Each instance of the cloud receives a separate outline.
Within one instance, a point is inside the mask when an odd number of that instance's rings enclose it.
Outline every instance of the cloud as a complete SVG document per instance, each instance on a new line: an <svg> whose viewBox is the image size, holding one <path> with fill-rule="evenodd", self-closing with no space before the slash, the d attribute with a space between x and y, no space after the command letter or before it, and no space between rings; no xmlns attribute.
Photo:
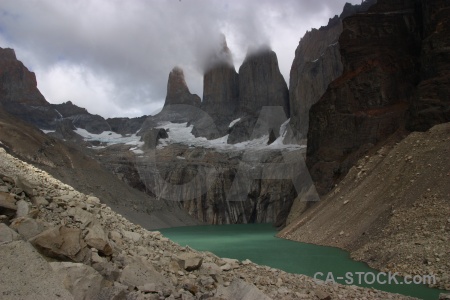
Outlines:
<svg viewBox="0 0 450 300"><path fill-rule="evenodd" d="M39 87L49 102L57 103L70 100L92 112L107 116L134 115L148 114L162 107L166 92L168 74L174 66L179 65L184 69L186 80L192 92L202 95L202 76L206 55L221 42L220 34L225 33L237 70L244 59L248 48L266 44L270 45L278 55L281 70L288 83L289 71L298 41L308 29L326 24L328 18L341 11L345 1L311 0L286 0L282 1L264 0L229 1L217 0L160 0L156 1L132 0L128 1L110 0L2 0L0 11L0 47L12 47L21 61L36 73Z"/></svg>

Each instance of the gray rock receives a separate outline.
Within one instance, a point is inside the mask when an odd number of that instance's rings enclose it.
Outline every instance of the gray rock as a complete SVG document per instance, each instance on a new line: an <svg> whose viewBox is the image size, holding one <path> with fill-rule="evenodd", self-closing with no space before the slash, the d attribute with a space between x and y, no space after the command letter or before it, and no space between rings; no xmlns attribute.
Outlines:
<svg viewBox="0 0 450 300"><path fill-rule="evenodd" d="M183 253L181 254L176 256L176 258L175 258L179 265L181 269L183 269L187 271L193 271L199 269L202 264L203 260L202 256L198 254L194 253Z"/></svg>
<svg viewBox="0 0 450 300"><path fill-rule="evenodd" d="M134 242L138 242L142 237L142 235L136 232L134 232L123 230L122 232L122 236Z"/></svg>
<svg viewBox="0 0 450 300"><path fill-rule="evenodd" d="M15 178L15 183L16 187L22 189L29 197L34 196L36 192L35 189L37 186L28 181L27 179L21 176Z"/></svg>
<svg viewBox="0 0 450 300"><path fill-rule="evenodd" d="M17 217L23 217L27 216L30 210L30 207L28 203L24 200L20 200L16 202L17 207L16 216Z"/></svg>
<svg viewBox="0 0 450 300"><path fill-rule="evenodd" d="M33 204L37 207L44 206L46 206L50 203L43 197L38 196L36 197L32 197L31 200Z"/></svg>
<svg viewBox="0 0 450 300"><path fill-rule="evenodd" d="M165 129L161 128L151 128L146 131L143 135L140 141L144 141L144 149L155 149L160 139L164 139L168 138L168 135Z"/></svg>
<svg viewBox="0 0 450 300"><path fill-rule="evenodd" d="M101 225L97 223L91 225L88 230L88 233L85 238L86 243L91 247L95 248L103 254L106 255L111 255L112 253L112 249L111 245L110 245L106 234L103 229Z"/></svg>
<svg viewBox="0 0 450 300"><path fill-rule="evenodd" d="M15 241L20 240L20 238L19 234L10 228L5 224L4 223L0 223L0 245L9 243Z"/></svg>
<svg viewBox="0 0 450 300"><path fill-rule="evenodd" d="M17 207L15 203L15 199L11 194L7 193L0 192L0 215L4 215L8 217L8 219L12 218L14 217L16 213Z"/></svg>
<svg viewBox="0 0 450 300"><path fill-rule="evenodd" d="M137 257L136 258L132 258L130 262L125 266L122 272L118 281L123 284L134 287L143 286L150 283L153 283L157 285L168 285L168 283L164 277L159 273L155 269L149 262L141 258Z"/></svg>
<svg viewBox="0 0 450 300"><path fill-rule="evenodd" d="M48 228L48 224L47 224L42 221L26 217L20 217L22 218L17 218L11 223L10 227L15 230L26 240L27 240L41 233Z"/></svg>
<svg viewBox="0 0 450 300"><path fill-rule="evenodd" d="M64 262L51 262L50 265L64 283L65 288L73 295L74 299L87 300L92 299L96 299L104 285L104 279L98 272L91 267L80 263Z"/></svg>
<svg viewBox="0 0 450 300"><path fill-rule="evenodd" d="M194 106L198 107L201 103L201 100L199 96L191 94L185 80L183 71L180 67L176 67L172 69L169 75L167 87L167 93L165 101L164 107L172 105L176 105L181 104Z"/></svg>
<svg viewBox="0 0 450 300"><path fill-rule="evenodd" d="M229 287L219 286L219 287L215 296L221 298L232 300L270 300L271 298L266 295L255 286L240 279L234 279L231 283Z"/></svg>
<svg viewBox="0 0 450 300"><path fill-rule="evenodd" d="M71 228L63 226L53 228L49 229L34 237L30 241L38 250L46 256L58 259L65 260L69 259L75 262L82 262L90 260L90 251L87 247L87 245L83 239L81 230L77 228Z"/></svg>
<svg viewBox="0 0 450 300"><path fill-rule="evenodd" d="M2 300L29 299L41 300L54 299L74 299L68 290L66 290L60 278L55 274L47 261L28 243L24 241L15 241L0 246L0 293Z"/></svg>

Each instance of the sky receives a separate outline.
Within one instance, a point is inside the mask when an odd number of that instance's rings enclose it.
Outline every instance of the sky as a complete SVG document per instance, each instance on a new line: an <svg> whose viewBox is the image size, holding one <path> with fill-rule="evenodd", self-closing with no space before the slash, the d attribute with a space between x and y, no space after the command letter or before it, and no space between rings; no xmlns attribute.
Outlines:
<svg viewBox="0 0 450 300"><path fill-rule="evenodd" d="M17 57L32 71L36 73L38 88L50 103L61 103L69 100L79 106L87 108L89 112L106 117L122 116L129 117L154 114L162 108L166 94L168 74L174 66L183 68L190 91L202 96L205 61L209 53L220 44L221 34L225 35L237 71L245 58L247 50L268 45L277 53L280 69L285 79L289 85L289 72L299 40L308 30L327 24L329 18L341 12L345 2L360 4L361 0L116 0L0 0L0 48L14 48Z"/></svg>

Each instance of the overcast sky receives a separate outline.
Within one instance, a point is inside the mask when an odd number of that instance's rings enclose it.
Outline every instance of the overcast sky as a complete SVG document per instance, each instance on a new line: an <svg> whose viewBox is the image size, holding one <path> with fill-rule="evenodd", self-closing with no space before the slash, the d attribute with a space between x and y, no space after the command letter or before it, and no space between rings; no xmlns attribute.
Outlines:
<svg viewBox="0 0 450 300"><path fill-rule="evenodd" d="M202 96L204 59L206 55L220 40L220 33L225 34L237 71L245 57L248 48L268 44L277 54L281 71L285 79L289 84L289 72L299 40L307 30L325 25L330 17L341 12L345 2L360 3L360 0L158 0L0 0L0 48L14 48L17 56L30 70L36 73L39 89L50 103L60 103L70 100L80 106L85 107L91 112L105 117L118 116L137 116L153 113L161 109L165 98L168 74L174 66L183 67L190 90Z"/></svg>

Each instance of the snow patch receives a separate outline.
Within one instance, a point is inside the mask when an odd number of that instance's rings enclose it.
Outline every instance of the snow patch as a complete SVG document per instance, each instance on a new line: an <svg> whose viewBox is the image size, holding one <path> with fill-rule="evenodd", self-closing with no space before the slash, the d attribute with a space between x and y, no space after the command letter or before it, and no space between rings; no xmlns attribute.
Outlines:
<svg viewBox="0 0 450 300"><path fill-rule="evenodd" d="M241 120L241 118L239 118L234 120L229 124L229 128L233 127L235 124Z"/></svg>
<svg viewBox="0 0 450 300"><path fill-rule="evenodd" d="M49 133L53 133L57 131L53 130L48 130L40 129L43 133L48 134Z"/></svg>
<svg viewBox="0 0 450 300"><path fill-rule="evenodd" d="M120 134L110 131L105 131L99 134L95 134L91 133L84 129L80 128L76 128L75 132L83 137L87 141L97 141L108 144L119 144L121 143L129 145L141 146L145 143L140 142L140 137L135 134L127 135L123 136Z"/></svg>

